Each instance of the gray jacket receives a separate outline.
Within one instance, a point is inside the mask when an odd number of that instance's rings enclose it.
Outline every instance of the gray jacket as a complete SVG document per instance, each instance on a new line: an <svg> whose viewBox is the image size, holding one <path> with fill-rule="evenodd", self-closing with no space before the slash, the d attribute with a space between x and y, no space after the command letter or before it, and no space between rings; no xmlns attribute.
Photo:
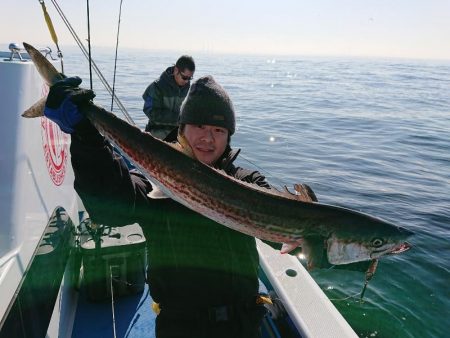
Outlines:
<svg viewBox="0 0 450 338"><path fill-rule="evenodd" d="M190 82L180 88L175 81L173 74L174 70L174 66L167 68L158 79L153 82L147 87L142 96L144 100L144 105L143 110L149 119L149 120L146 130L151 132L156 129L166 129L169 131L177 126L178 118L181 104L189 91L190 86Z"/></svg>

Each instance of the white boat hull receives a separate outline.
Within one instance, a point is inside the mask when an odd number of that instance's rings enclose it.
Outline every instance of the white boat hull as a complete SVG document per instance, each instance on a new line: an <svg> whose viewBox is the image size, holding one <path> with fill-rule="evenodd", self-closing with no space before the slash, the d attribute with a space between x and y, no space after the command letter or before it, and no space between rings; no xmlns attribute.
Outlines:
<svg viewBox="0 0 450 338"><path fill-rule="evenodd" d="M28 119L22 118L20 114L48 92L48 88L43 82L31 61L12 60L8 61L2 53L0 61L0 134L2 138L0 145L0 212L2 219L0 226L0 325L4 322L12 307L29 268L49 220L56 208L62 207L74 223L78 225L81 203L73 188L74 177L71 166L69 148L70 137L62 133L57 126L46 118ZM59 315L55 320L59 321Z"/></svg>

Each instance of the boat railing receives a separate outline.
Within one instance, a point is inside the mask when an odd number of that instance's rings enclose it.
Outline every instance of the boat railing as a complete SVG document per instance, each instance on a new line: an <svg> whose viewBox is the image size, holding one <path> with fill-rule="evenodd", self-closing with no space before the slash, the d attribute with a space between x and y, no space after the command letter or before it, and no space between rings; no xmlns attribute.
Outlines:
<svg viewBox="0 0 450 338"><path fill-rule="evenodd" d="M10 50L9 54L8 52L0 52L0 57L5 58L4 61L27 61L31 60L28 54L24 48L20 44L16 43L10 43L8 47L9 51ZM54 61L58 60L58 58L54 57L52 53L52 49L49 46L37 49L46 57Z"/></svg>

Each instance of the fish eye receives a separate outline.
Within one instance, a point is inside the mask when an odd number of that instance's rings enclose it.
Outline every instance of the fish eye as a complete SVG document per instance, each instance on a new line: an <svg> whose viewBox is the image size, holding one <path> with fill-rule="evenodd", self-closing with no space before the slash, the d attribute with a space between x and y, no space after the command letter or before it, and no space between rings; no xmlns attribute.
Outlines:
<svg viewBox="0 0 450 338"><path fill-rule="evenodd" d="M374 238L371 242L372 246L375 247L379 247L383 245L384 243L383 239L379 238Z"/></svg>

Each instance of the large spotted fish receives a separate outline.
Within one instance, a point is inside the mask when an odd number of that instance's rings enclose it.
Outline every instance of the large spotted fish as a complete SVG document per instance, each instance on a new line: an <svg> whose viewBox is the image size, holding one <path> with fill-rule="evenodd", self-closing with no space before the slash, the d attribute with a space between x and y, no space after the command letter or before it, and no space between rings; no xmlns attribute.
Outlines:
<svg viewBox="0 0 450 338"><path fill-rule="evenodd" d="M121 150L123 154L168 196L191 209L223 225L245 234L269 241L283 243L302 243L303 252L308 256L310 266L322 259L324 251L329 263L337 265L376 259L384 255L406 251L411 246L405 241L413 232L383 220L360 212L341 207L306 200L288 192L280 192L274 189L267 189L242 182L196 160L165 142L155 138L93 103L82 105L79 109L105 137ZM50 86L63 78L43 55L29 44L23 44L42 77ZM46 99L42 99L23 114L28 117L42 116Z"/></svg>

